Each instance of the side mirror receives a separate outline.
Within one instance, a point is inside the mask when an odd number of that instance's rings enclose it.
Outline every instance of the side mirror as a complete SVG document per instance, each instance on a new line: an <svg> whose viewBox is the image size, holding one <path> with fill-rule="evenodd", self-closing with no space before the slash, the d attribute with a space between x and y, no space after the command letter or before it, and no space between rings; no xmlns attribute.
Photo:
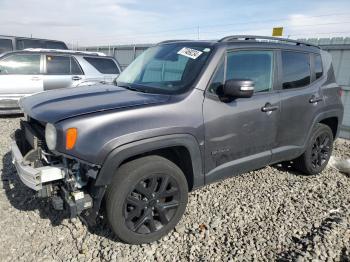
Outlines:
<svg viewBox="0 0 350 262"><path fill-rule="evenodd" d="M254 81L247 79L231 79L226 81L223 87L223 95L231 98L248 98L252 96L254 92Z"/></svg>

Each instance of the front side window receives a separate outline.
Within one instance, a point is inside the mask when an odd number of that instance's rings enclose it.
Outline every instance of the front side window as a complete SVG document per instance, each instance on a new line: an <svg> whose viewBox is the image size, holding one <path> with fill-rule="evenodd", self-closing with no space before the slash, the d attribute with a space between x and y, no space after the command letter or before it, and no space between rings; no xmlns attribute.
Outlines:
<svg viewBox="0 0 350 262"><path fill-rule="evenodd" d="M27 75L31 75L40 74L40 54L15 54L4 57L0 62L0 74L12 74Z"/></svg>
<svg viewBox="0 0 350 262"><path fill-rule="evenodd" d="M208 58L212 48L205 44L170 43L170 44L157 45L148 49L134 60L121 74L117 80L117 85L146 92L175 94L183 92L192 86Z"/></svg>
<svg viewBox="0 0 350 262"><path fill-rule="evenodd" d="M323 69L321 56L320 55L316 55L315 58L315 73L316 79L320 78L323 74Z"/></svg>
<svg viewBox="0 0 350 262"><path fill-rule="evenodd" d="M12 51L13 49L12 44L12 40L8 39L0 39L0 53L9 52L7 51Z"/></svg>
<svg viewBox="0 0 350 262"><path fill-rule="evenodd" d="M85 57L83 58L90 64L98 71L103 74L118 74L120 73L118 68L114 61L112 59L104 58Z"/></svg>
<svg viewBox="0 0 350 262"><path fill-rule="evenodd" d="M273 61L273 51L239 51L228 53L227 58L226 80L235 79L245 79L254 81L255 91L253 92L261 92L268 91L272 89L272 83Z"/></svg>
<svg viewBox="0 0 350 262"><path fill-rule="evenodd" d="M311 75L310 70L310 62L309 54L297 52L289 51L282 51L282 60L283 82L283 89L299 88L304 87L310 84Z"/></svg>
<svg viewBox="0 0 350 262"><path fill-rule="evenodd" d="M219 89L223 86L225 79L225 59L221 59L223 60L220 62L218 67L211 81L208 91L211 93L218 94Z"/></svg>

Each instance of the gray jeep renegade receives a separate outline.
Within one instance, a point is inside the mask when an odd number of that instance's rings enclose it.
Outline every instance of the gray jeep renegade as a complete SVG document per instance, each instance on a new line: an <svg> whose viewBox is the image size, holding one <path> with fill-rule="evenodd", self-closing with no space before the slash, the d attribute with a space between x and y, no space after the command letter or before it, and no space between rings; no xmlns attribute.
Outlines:
<svg viewBox="0 0 350 262"><path fill-rule="evenodd" d="M80 88L55 90L38 94L22 99L20 103L25 115L25 120L21 121L21 129L16 131L12 145L13 162L23 183L37 192L39 196L52 198L53 207L59 210L68 208L72 217L78 216L89 225L93 225L103 206L105 217L116 236L124 242L135 244L145 243L157 240L169 232L178 223L186 208L188 192L213 182L279 162L291 161L295 168L308 175L316 175L325 168L332 152L333 141L337 136L343 113L339 87L335 81L330 55L317 46L289 39L251 36L230 36L217 41L166 41L149 48L122 72L114 85L99 85Z"/></svg>

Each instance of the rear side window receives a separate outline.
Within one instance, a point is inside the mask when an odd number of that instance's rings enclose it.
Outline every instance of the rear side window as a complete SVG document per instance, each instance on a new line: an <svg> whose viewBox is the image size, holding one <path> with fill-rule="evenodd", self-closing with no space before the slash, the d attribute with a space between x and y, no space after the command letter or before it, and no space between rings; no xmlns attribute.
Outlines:
<svg viewBox="0 0 350 262"><path fill-rule="evenodd" d="M44 41L45 45L45 48L50 49L59 49L66 50L68 49L65 43L61 42L51 41Z"/></svg>
<svg viewBox="0 0 350 262"><path fill-rule="evenodd" d="M28 48L37 48L56 49L67 49L67 47L63 42L55 41L42 40L32 39L17 39L16 42L16 46L18 50L22 50Z"/></svg>
<svg viewBox="0 0 350 262"><path fill-rule="evenodd" d="M1 60L0 61L0 74L10 74L27 75L31 75L40 74L40 54L15 54L7 56Z"/></svg>
<svg viewBox="0 0 350 262"><path fill-rule="evenodd" d="M18 40L16 40L16 47L18 50L22 50L28 48L42 48L42 46L38 40L22 39Z"/></svg>
<svg viewBox="0 0 350 262"><path fill-rule="evenodd" d="M103 74L118 74L120 73L118 68L114 61L112 59L106 58L100 58L88 57L84 57L85 60L90 64L98 71Z"/></svg>
<svg viewBox="0 0 350 262"><path fill-rule="evenodd" d="M13 49L12 45L12 41L9 39L0 39L0 53L3 53L8 51L12 51Z"/></svg>
<svg viewBox="0 0 350 262"><path fill-rule="evenodd" d="M283 82L283 89L299 88L304 87L310 84L311 77L310 68L310 61L309 54L297 52L289 51L282 51L282 60Z"/></svg>
<svg viewBox="0 0 350 262"><path fill-rule="evenodd" d="M323 74L323 69L321 56L320 55L316 55L315 58L315 73L316 79L320 78Z"/></svg>
<svg viewBox="0 0 350 262"><path fill-rule="evenodd" d="M49 75L82 75L83 73L79 65L76 60L72 57L68 56L61 56L47 55L46 58L46 73Z"/></svg>
<svg viewBox="0 0 350 262"><path fill-rule="evenodd" d="M50 55L46 56L46 73L50 75L70 75L70 57L60 56L53 56Z"/></svg>

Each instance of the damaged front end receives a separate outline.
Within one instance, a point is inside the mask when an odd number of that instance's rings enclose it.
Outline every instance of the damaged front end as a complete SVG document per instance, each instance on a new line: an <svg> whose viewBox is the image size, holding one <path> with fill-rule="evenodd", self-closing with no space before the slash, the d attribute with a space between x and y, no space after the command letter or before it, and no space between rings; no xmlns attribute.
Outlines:
<svg viewBox="0 0 350 262"><path fill-rule="evenodd" d="M89 225L94 224L105 189L104 187L95 187L94 182L99 170L98 166L91 165L79 160L52 152L48 148L45 141L45 124L33 119L26 121L21 121L21 128L15 132L11 145L13 163L22 182L30 188L36 191L38 197L48 197L52 199L53 207L58 210L69 209L71 217L81 216Z"/></svg>

